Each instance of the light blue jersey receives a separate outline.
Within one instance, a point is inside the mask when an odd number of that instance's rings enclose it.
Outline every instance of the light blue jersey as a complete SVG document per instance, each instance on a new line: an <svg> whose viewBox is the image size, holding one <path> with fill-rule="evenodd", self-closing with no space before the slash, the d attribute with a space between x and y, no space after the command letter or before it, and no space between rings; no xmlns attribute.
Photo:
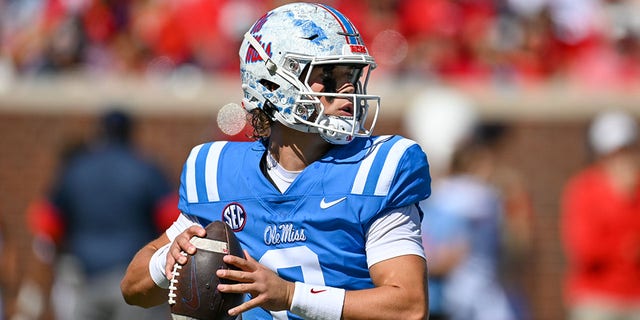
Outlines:
<svg viewBox="0 0 640 320"><path fill-rule="evenodd" d="M374 287L368 270L365 248L367 229L378 217L394 209L418 203L430 195L430 178L426 156L415 142L399 136L381 136L366 138L357 138L348 145L335 145L324 157L305 168L283 194L272 184L259 167L266 150L262 142L214 142L196 146L188 157L181 176L180 199L179 208L183 213L199 217L204 224L214 220L223 220L234 230L244 249L262 264L277 272L283 279L352 290ZM285 312L273 313L257 308L243 314L243 319L288 319L300 319L295 315Z"/></svg>

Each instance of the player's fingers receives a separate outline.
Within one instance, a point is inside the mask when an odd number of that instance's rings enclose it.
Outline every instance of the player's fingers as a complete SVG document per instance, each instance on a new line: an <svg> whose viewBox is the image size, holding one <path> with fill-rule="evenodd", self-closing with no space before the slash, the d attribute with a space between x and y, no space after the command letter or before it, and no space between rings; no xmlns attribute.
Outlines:
<svg viewBox="0 0 640 320"><path fill-rule="evenodd" d="M169 278L171 278L171 273L175 263L184 264L187 262L187 258L184 252L194 255L196 248L190 241L193 236L204 237L206 233L205 229L199 225L192 225L177 236L171 245L168 252L165 267L165 271Z"/></svg>
<svg viewBox="0 0 640 320"><path fill-rule="evenodd" d="M175 258L170 254L167 254L167 257L165 267L165 274L166 274L168 279L170 279L173 277L171 273L172 273L174 265L176 262Z"/></svg>
<svg viewBox="0 0 640 320"><path fill-rule="evenodd" d="M176 239L184 239L188 240L190 239L194 236L203 237L207 234L205 230L202 226L198 225L192 225L177 236Z"/></svg>
<svg viewBox="0 0 640 320"><path fill-rule="evenodd" d="M227 269L220 269L216 271L216 275L220 278L222 278L239 282L247 283L248 282L253 282L254 280L249 272L235 270Z"/></svg>
<svg viewBox="0 0 640 320"><path fill-rule="evenodd" d="M206 235L206 231L201 226L197 225L193 225L178 235L173 242L174 242L171 246L173 256L181 263L183 263L179 257L180 252L183 251L189 254L193 254L196 253L196 247L191 243L191 239L195 236L199 237L203 237Z"/></svg>
<svg viewBox="0 0 640 320"><path fill-rule="evenodd" d="M187 258L181 253L186 249L181 248L180 244L178 242L177 237L173 244L169 247L169 251L167 255L167 267L173 267L174 262L177 262L181 264L185 264L187 262ZM192 251L195 252L195 246Z"/></svg>
<svg viewBox="0 0 640 320"><path fill-rule="evenodd" d="M194 224L187 229L188 232L191 233L191 236L205 237L206 235L206 230L200 225Z"/></svg>
<svg viewBox="0 0 640 320"><path fill-rule="evenodd" d="M177 236L174 242L177 243L181 250L183 250L189 254L195 254L196 248L190 241L193 236L203 237L206 235L206 231L201 226L197 225L193 225Z"/></svg>
<svg viewBox="0 0 640 320"><path fill-rule="evenodd" d="M246 260L250 262L251 263L258 263L249 253L246 249L243 249L243 250Z"/></svg>
<svg viewBox="0 0 640 320"><path fill-rule="evenodd" d="M223 257L223 261L228 264L233 265L239 268L244 271L254 271L256 268L255 264L256 264L255 260L251 261L232 255L226 255Z"/></svg>
<svg viewBox="0 0 640 320"><path fill-rule="evenodd" d="M233 308L232 308L228 311L229 315L234 316L240 315L240 314L256 307L260 306L259 302L255 299L250 299L250 300L239 305Z"/></svg>

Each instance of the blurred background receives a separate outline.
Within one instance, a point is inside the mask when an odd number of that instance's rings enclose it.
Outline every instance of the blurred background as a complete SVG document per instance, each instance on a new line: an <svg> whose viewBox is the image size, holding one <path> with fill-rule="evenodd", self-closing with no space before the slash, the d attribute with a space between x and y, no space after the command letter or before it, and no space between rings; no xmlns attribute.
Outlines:
<svg viewBox="0 0 640 320"><path fill-rule="evenodd" d="M516 275L532 319L564 319L562 276L565 263L559 232L560 196L567 179L591 160L586 138L587 122L599 111L618 108L640 117L640 0L326 0L354 21L379 66L372 75L369 92L382 96L382 112L375 134L399 133L419 141L432 162L434 177L445 171L453 146L466 127L479 123L507 128L495 153L501 164L519 173L529 206L526 229L530 236L525 262L518 264ZM230 136L221 131L216 120L219 108L231 102L239 103L241 95L237 53L242 35L261 14L285 1L233 0L0 0L0 211L4 256L13 258L13 269L4 272L3 294L13 295L34 250L24 216L30 203L48 192L65 148L87 140L93 134L100 114L117 103L138 119L134 140L143 152L153 157L177 188L182 165L192 146L213 139L243 139L243 132Z"/></svg>

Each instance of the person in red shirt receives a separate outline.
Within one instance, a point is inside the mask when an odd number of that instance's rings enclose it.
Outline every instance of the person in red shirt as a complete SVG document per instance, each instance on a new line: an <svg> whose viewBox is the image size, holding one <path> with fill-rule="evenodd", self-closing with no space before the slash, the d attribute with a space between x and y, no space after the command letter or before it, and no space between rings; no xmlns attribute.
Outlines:
<svg viewBox="0 0 640 320"><path fill-rule="evenodd" d="M565 296L569 320L583 320L616 319L621 320L640 319L640 154L637 141L638 135L637 120L630 115L619 111L607 111L596 116L589 128L589 142L595 156L594 162L572 177L565 187L562 199L561 231L567 262L567 268L565 278Z"/></svg>

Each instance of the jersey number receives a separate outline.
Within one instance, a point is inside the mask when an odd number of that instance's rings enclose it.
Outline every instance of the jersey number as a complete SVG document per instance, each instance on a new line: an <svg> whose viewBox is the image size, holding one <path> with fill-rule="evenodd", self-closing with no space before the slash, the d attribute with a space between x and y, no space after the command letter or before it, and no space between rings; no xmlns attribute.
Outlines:
<svg viewBox="0 0 640 320"><path fill-rule="evenodd" d="M277 249L268 250L262 257L259 262L270 269L275 271L282 268L300 267L303 275L303 282L319 285L325 285L324 279L317 254L312 251L306 246L298 246L289 248ZM271 311L274 320L284 320L288 319L287 315L287 311Z"/></svg>

